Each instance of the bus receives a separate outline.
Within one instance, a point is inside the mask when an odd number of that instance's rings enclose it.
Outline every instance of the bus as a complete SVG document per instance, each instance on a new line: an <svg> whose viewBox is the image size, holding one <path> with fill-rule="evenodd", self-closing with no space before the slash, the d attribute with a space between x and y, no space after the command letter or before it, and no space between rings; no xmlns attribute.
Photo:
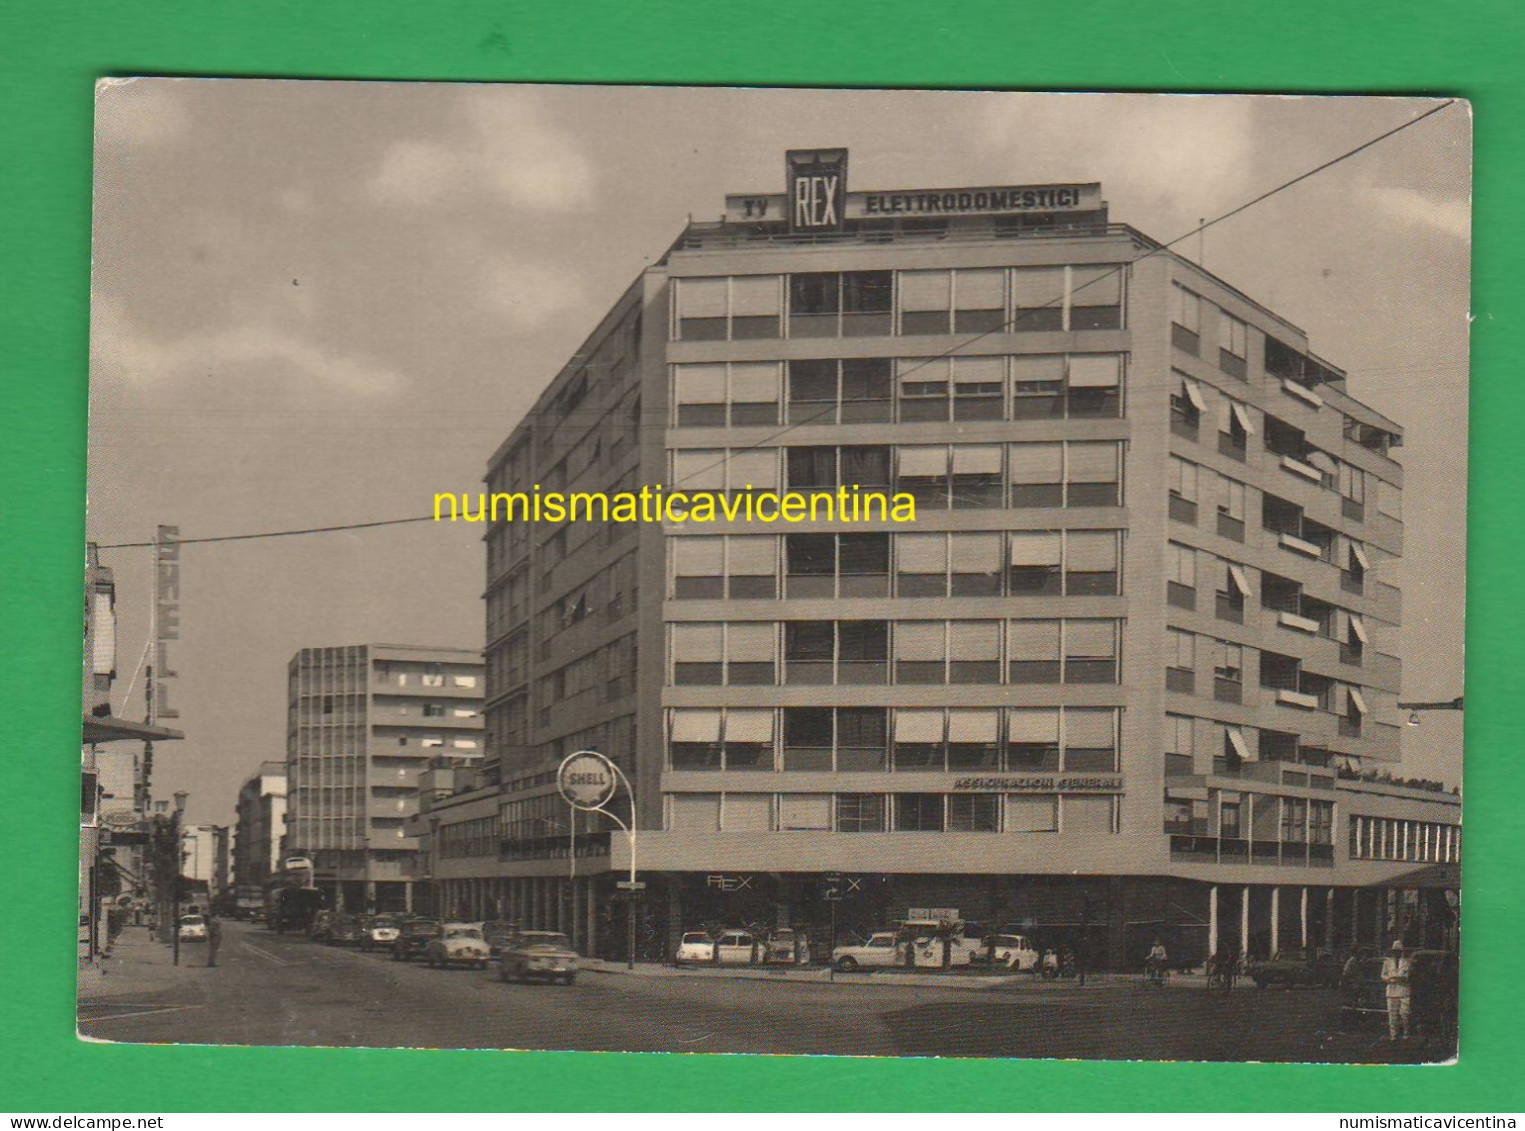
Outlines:
<svg viewBox="0 0 1525 1131"><path fill-rule="evenodd" d="M306 931L318 911L328 909L327 895L315 885L312 864L307 858L294 857L286 860L283 867L265 880L264 895L267 929L284 934L287 930Z"/></svg>

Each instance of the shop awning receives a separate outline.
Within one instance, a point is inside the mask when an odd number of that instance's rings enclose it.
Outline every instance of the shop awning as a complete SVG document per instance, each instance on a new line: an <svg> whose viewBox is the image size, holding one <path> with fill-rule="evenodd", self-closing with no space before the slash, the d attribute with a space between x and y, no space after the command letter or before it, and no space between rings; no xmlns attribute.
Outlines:
<svg viewBox="0 0 1525 1131"><path fill-rule="evenodd" d="M108 716L83 716L82 739L86 745L111 741L132 740L176 740L185 738L183 732L145 722Z"/></svg>

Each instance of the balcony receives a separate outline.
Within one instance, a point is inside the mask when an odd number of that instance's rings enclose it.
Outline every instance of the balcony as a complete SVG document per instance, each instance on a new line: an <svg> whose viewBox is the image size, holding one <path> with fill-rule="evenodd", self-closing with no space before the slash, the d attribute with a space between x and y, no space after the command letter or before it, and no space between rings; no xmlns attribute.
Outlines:
<svg viewBox="0 0 1525 1131"><path fill-rule="evenodd" d="M1318 696L1298 691L1286 689L1277 689L1276 694L1276 702L1309 710L1319 709L1320 703Z"/></svg>

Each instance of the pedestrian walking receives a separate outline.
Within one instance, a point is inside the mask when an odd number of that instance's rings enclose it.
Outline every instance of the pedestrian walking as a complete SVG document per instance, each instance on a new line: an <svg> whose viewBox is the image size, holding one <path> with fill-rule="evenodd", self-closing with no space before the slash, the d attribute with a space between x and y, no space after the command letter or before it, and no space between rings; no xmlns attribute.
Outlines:
<svg viewBox="0 0 1525 1131"><path fill-rule="evenodd" d="M1400 939L1393 942L1390 953L1383 961L1381 975L1386 987L1386 1001L1388 1018L1389 1040L1396 1041L1401 1037L1409 1037L1411 1009L1411 988L1410 983L1412 964Z"/></svg>
<svg viewBox="0 0 1525 1131"><path fill-rule="evenodd" d="M221 928L219 919L209 914L207 918L207 938L208 952L206 965L210 968L215 967L218 950L221 939Z"/></svg>

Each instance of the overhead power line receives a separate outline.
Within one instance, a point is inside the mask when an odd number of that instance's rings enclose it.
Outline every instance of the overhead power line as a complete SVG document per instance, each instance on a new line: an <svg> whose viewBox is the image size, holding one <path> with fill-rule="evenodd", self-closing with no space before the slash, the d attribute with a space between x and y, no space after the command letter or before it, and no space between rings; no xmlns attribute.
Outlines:
<svg viewBox="0 0 1525 1131"><path fill-rule="evenodd" d="M1081 290L1121 272L1133 264L1165 251L1361 153L1439 113L1455 103L1456 99L1449 99L1423 113L1379 134L1211 219L1205 220L1181 235L1151 249L1135 259L1096 276L1076 289ZM433 515L295 529L176 540L180 545L221 543L387 527L435 521ZM1024 308L1009 320L995 327L970 336L941 353L920 359L918 364L896 374L900 376L949 357L991 335L1007 331L1031 314L1063 302L1065 296L1061 294L1038 307ZM833 403L812 415L790 424L752 444L727 450L734 453L754 450L769 445L800 427L817 422L837 406ZM154 547L157 543L150 541L97 545L99 550ZM729 455L692 474L698 475L722 465L730 459Z"/></svg>

